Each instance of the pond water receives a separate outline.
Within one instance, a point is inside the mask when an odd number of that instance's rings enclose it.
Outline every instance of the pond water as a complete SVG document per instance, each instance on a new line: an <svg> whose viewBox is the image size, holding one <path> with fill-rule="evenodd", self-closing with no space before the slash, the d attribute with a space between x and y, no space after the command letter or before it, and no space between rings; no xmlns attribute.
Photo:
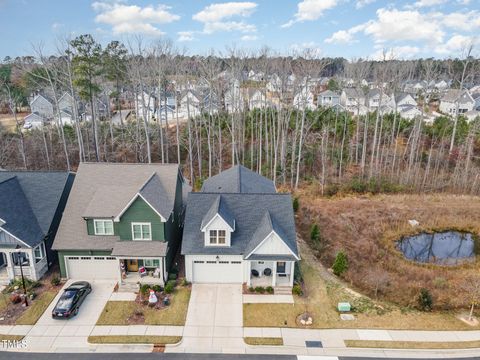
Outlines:
<svg viewBox="0 0 480 360"><path fill-rule="evenodd" d="M407 259L422 263L430 263L442 265L456 265L475 260L474 241L472 234L453 231L433 233L422 233L412 236L402 238L397 244L397 249L401 251Z"/></svg>

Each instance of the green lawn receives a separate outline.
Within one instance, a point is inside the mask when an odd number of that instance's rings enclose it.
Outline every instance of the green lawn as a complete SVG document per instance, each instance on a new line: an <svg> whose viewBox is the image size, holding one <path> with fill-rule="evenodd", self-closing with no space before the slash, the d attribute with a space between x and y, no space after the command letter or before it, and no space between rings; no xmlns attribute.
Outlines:
<svg viewBox="0 0 480 360"><path fill-rule="evenodd" d="M302 255L301 267L304 279L306 294L302 297L294 296L295 304L243 304L243 319L245 327L291 327L314 328L366 328L428 330L479 330L480 326L471 327L456 318L456 312L423 312L412 309L402 308L392 304L372 300L366 297L356 298L341 286L324 280L319 271L317 261L306 246L302 244ZM348 301L356 304L361 311L354 313L356 320L352 321L341 321L335 305L340 301ZM298 316L305 312L311 313L314 325L306 327L297 324L296 320Z"/></svg>
<svg viewBox="0 0 480 360"><path fill-rule="evenodd" d="M178 287L175 290L171 299L171 304L166 308L159 310L140 305L133 301L108 301L105 307L97 322L97 325L129 325L128 320L136 311L140 311L144 314L145 324L150 325L184 325L185 323L191 289L190 288Z"/></svg>
<svg viewBox="0 0 480 360"><path fill-rule="evenodd" d="M384 341L362 340L344 340L346 347L363 348L377 348L400 349L459 349L480 348L480 341L470 341L448 342L426 342L404 341Z"/></svg>
<svg viewBox="0 0 480 360"><path fill-rule="evenodd" d="M153 336L131 335L125 335L121 336L88 336L88 343L107 344L153 344L158 345L175 344L181 341L182 337L178 336Z"/></svg>
<svg viewBox="0 0 480 360"><path fill-rule="evenodd" d="M16 325L34 325L45 311L49 305L55 297L59 291L53 290L48 290L39 295L24 312L16 321Z"/></svg>

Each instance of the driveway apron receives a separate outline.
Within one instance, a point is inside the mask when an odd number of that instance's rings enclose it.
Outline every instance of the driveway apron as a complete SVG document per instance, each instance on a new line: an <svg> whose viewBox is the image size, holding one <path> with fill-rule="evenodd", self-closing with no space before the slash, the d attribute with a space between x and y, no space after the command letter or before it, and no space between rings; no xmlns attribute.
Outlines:
<svg viewBox="0 0 480 360"><path fill-rule="evenodd" d="M227 284L193 284L192 291L183 336L183 340L180 346L182 351L195 353L206 352L244 352L245 346L243 339L243 318L242 289L241 285ZM181 350L177 348L176 351Z"/></svg>
<svg viewBox="0 0 480 360"><path fill-rule="evenodd" d="M87 340L106 303L109 300L116 282L110 281L91 281L92 291L86 298L80 308L78 315L68 320L56 319L52 319L51 313L59 298L63 292L63 289L69 286L73 281L69 280L64 287L55 298L44 313L27 334L25 338L27 345L25 350L38 351L69 351L90 346Z"/></svg>

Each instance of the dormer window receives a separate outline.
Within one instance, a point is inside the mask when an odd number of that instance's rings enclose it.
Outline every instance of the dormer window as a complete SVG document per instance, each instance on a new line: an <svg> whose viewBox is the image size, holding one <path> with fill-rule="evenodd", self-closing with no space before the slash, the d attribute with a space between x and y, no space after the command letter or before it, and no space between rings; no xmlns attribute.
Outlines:
<svg viewBox="0 0 480 360"><path fill-rule="evenodd" d="M210 230L209 233L210 245L225 245L226 243L226 231L224 230Z"/></svg>
<svg viewBox="0 0 480 360"><path fill-rule="evenodd" d="M105 235L114 235L113 220L99 220L95 219L94 222L94 231L95 235L100 235L104 236Z"/></svg>

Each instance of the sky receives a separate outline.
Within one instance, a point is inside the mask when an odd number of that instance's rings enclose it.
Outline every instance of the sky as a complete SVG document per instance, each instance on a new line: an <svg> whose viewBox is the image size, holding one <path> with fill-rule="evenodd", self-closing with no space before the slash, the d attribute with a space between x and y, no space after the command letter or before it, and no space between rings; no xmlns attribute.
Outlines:
<svg viewBox="0 0 480 360"><path fill-rule="evenodd" d="M104 45L113 40L128 41L140 35L147 42L163 39L171 39L178 48L185 49L188 54L209 54L212 50L225 55L230 48L255 50L266 46L281 54L298 54L308 49L315 56L377 59L386 58L407 59L424 57L447 58L461 56L468 44L474 44L474 55L480 54L480 0L302 0L268 0L217 2L209 0L0 0L0 60L8 56L32 55L32 46L40 45L44 53L56 53L58 39L89 33Z"/></svg>

